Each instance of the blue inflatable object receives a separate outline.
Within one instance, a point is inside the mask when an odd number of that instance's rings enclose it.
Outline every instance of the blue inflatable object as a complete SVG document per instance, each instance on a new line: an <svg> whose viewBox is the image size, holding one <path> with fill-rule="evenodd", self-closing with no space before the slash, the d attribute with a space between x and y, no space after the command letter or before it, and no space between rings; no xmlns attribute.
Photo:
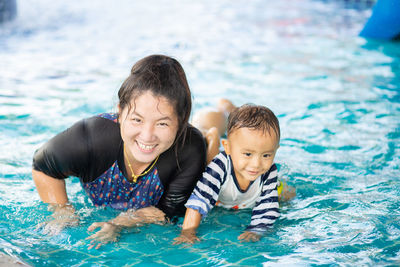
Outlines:
<svg viewBox="0 0 400 267"><path fill-rule="evenodd" d="M0 23L2 22L9 21L15 18L16 16L17 11L17 7L16 0L0 0Z"/></svg>
<svg viewBox="0 0 400 267"><path fill-rule="evenodd" d="M373 9L372 15L371 16L360 33L360 36L367 38L379 39L386 40L392 40L400 38L400 0L378 0Z"/></svg>

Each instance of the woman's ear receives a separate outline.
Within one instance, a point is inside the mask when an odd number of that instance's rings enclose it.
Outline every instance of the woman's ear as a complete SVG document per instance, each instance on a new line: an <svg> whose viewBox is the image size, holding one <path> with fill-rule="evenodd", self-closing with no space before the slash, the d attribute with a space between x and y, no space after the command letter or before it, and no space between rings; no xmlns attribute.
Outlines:
<svg viewBox="0 0 400 267"><path fill-rule="evenodd" d="M228 155L230 154L230 150L229 141L226 139L222 139L221 142L226 154Z"/></svg>
<svg viewBox="0 0 400 267"><path fill-rule="evenodd" d="M118 122L121 123L120 119L121 119L122 112L119 102L117 106L118 118Z"/></svg>

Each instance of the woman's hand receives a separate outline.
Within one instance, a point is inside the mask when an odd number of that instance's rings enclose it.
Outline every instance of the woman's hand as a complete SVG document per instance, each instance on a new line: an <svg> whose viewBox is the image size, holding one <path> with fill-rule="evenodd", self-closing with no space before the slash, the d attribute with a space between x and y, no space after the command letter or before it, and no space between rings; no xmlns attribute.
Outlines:
<svg viewBox="0 0 400 267"><path fill-rule="evenodd" d="M166 219L165 218L165 213L159 209L153 206L148 207L132 211L130 215L139 219L140 223L154 223L161 224L165 223Z"/></svg>
<svg viewBox="0 0 400 267"><path fill-rule="evenodd" d="M182 230L180 236L174 238L174 240L173 244L176 245L185 243L188 244L194 244L195 242L199 242L200 240L196 235L196 229L188 229L186 230Z"/></svg>
<svg viewBox="0 0 400 267"><path fill-rule="evenodd" d="M88 231L93 231L100 227L101 229L96 233L85 239L92 240L88 248L90 249L94 247L97 249L103 245L112 242L116 242L118 238L123 227L130 227L139 226L148 223L158 223L160 224L165 223L165 215L162 211L155 207L152 206L144 208L138 210L132 209L122 213L112 220L108 222L96 222L89 226Z"/></svg>
<svg viewBox="0 0 400 267"><path fill-rule="evenodd" d="M149 206L149 207L138 209L137 210L133 209L123 212L110 222L118 226L130 227L134 226L138 226L143 224L152 223L162 224L166 222L165 213L159 209L153 206Z"/></svg>
<svg viewBox="0 0 400 267"><path fill-rule="evenodd" d="M71 226L77 226L79 223L79 217L75 214L75 210L72 205L67 204L63 205L55 204L49 204L49 210L53 212L52 217L55 219L45 222L39 224L36 229L43 228L42 233L50 235L56 235L60 233L64 228Z"/></svg>
<svg viewBox="0 0 400 267"><path fill-rule="evenodd" d="M119 232L121 231L121 227L119 227L109 222L96 222L89 226L88 231L93 231L98 228L102 228L96 233L86 238L86 240L92 240L89 245L88 249L95 247L95 250L99 248L103 245L112 242L116 242L119 236Z"/></svg>
<svg viewBox="0 0 400 267"><path fill-rule="evenodd" d="M245 231L245 232L240 235L239 234L238 240L241 240L241 242L256 242L260 240L261 237L262 236L253 232L247 231Z"/></svg>

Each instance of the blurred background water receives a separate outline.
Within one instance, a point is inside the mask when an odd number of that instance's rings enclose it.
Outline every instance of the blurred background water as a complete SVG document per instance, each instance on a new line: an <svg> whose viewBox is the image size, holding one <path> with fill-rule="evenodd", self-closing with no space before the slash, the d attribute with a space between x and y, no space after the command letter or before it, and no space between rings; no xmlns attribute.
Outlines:
<svg viewBox="0 0 400 267"><path fill-rule="evenodd" d="M357 36L371 13L372 4L365 1L292 0L216 1L145 1L71 0L66 2L43 0L18 1L18 13L15 20L0 24L0 252L16 257L33 266L156 266L173 266L196 265L205 266L348 265L400 265L400 187L399 183L400 97L400 43L366 40ZM249 102L266 105L278 115L282 132L281 146L276 158L281 178L296 187L298 195L293 201L282 205L282 215L271 232L258 243L242 244L236 238L249 222L250 211L232 212L217 208L198 230L203 241L188 248L172 245L172 239L179 234L179 225L149 226L126 231L118 243L106 245L98 251L87 249L87 227L94 221L105 220L116 215L115 211L94 208L85 196L76 177L68 180L67 187L71 202L78 208L82 222L79 227L68 229L57 236L45 236L34 230L37 224L48 219L50 213L39 198L31 178L31 162L34 151L44 142L79 119L102 112L115 111L117 90L137 59L156 53L167 54L179 60L185 69L193 94L194 110L213 105L218 97L229 97L237 106Z"/></svg>

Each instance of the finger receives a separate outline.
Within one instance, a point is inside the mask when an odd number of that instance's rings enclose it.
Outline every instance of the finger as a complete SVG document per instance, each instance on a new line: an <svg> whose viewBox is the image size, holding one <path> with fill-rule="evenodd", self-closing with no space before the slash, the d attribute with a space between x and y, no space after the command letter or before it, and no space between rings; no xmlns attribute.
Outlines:
<svg viewBox="0 0 400 267"><path fill-rule="evenodd" d="M179 240L175 240L175 238L173 243L171 244L176 245L182 244L181 243L181 241Z"/></svg>
<svg viewBox="0 0 400 267"><path fill-rule="evenodd" d="M98 241L96 240L92 240L89 245L88 248L89 249L93 249L91 248L97 247L98 243Z"/></svg>
<svg viewBox="0 0 400 267"><path fill-rule="evenodd" d="M201 240L197 237L191 237L189 240L188 238L186 243L193 244Z"/></svg>
<svg viewBox="0 0 400 267"><path fill-rule="evenodd" d="M97 244L93 242L92 241L88 247L89 250L93 248L93 247Z"/></svg>
<svg viewBox="0 0 400 267"><path fill-rule="evenodd" d="M100 227L105 223L102 222L94 222L96 223L92 223L88 228L88 231L92 231Z"/></svg>
<svg viewBox="0 0 400 267"><path fill-rule="evenodd" d="M96 240L94 239L97 239L99 235L99 232L96 233L91 235L86 238L85 240L92 240L92 242Z"/></svg>
<svg viewBox="0 0 400 267"><path fill-rule="evenodd" d="M250 237L249 236L247 233L245 233L241 234L238 238L239 241L240 239L240 242L248 242Z"/></svg>
<svg viewBox="0 0 400 267"><path fill-rule="evenodd" d="M100 244L99 242L95 249L97 250L98 249L104 244L100 242Z"/></svg>
<svg viewBox="0 0 400 267"><path fill-rule="evenodd" d="M183 249L184 248L189 248L194 244L192 243L186 243L188 242L182 244Z"/></svg>
<svg viewBox="0 0 400 267"><path fill-rule="evenodd" d="M188 240L184 238L180 237L173 239L176 241L172 244L177 245L182 244L187 242Z"/></svg>
<svg viewBox="0 0 400 267"><path fill-rule="evenodd" d="M105 233L100 233L102 234L99 234L97 238L95 239L99 242L106 243L111 239L109 234Z"/></svg>
<svg viewBox="0 0 400 267"><path fill-rule="evenodd" d="M248 241L248 240L244 238L245 239L241 239L240 242L241 243L249 242Z"/></svg>

